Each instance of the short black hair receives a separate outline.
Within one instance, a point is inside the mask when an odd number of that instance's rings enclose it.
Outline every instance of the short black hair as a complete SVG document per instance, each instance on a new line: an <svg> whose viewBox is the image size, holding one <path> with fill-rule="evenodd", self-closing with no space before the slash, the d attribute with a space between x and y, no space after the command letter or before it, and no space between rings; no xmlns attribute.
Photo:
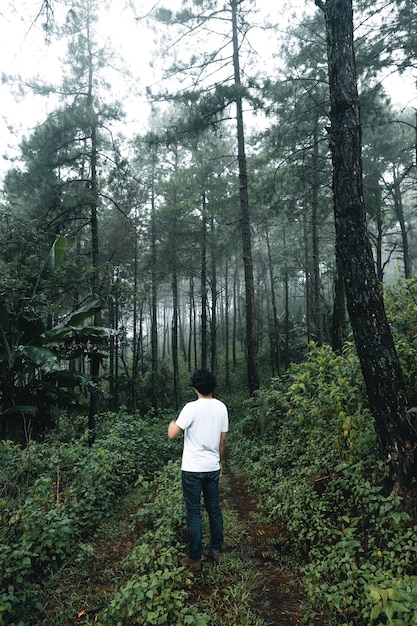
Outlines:
<svg viewBox="0 0 417 626"><path fill-rule="evenodd" d="M191 382L193 387L200 393L204 396L208 396L213 392L216 387L216 379L214 375L209 371L204 369L196 370L192 376Z"/></svg>

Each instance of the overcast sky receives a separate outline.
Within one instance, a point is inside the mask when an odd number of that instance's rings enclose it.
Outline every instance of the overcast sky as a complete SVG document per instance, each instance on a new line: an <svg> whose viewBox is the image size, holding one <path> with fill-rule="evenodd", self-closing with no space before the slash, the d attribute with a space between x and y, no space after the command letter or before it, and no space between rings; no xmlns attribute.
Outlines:
<svg viewBox="0 0 417 626"><path fill-rule="evenodd" d="M24 135L29 136L34 126L45 119L47 115L56 106L53 98L36 97L32 94L25 96L19 92L18 75L25 80L35 77L57 85L61 82L62 59L66 57L66 44L53 39L49 45L44 31L45 15L38 15L43 0L9 0L8 9L2 15L0 7L0 75L9 79L0 83L0 171L7 169L11 163L4 161L4 155L15 156L19 142ZM145 129L149 108L146 104L145 87L154 84L157 91L158 73L149 67L151 60L158 63L158 53L154 41L154 35L144 19L138 20L134 18L145 15L159 0L136 0L137 12L131 8L121 9L130 3L123 0L102 0L100 7L100 20L96 34L98 43L111 48L116 54L114 69L109 78L115 98L123 102L127 113L125 133L128 136ZM67 9L56 0L52 3L55 13L54 18L58 24L65 18ZM273 44L265 48L265 36L258 38L258 52L270 54ZM256 0L257 7L266 15L271 7L270 0ZM181 5L181 0L170 0L165 2L171 9ZM276 12L276 5L272 5Z"/></svg>
<svg viewBox="0 0 417 626"><path fill-rule="evenodd" d="M155 72L149 69L149 63L156 53L152 32L146 28L145 22L136 20L133 10L120 11L125 4L122 0L102 0L99 26L97 34L100 43L111 47L116 53L115 70L109 80L115 88L115 97L124 103L128 112L125 134L129 136L144 129L146 122L144 88L155 80ZM0 11L0 75L9 77L20 74L25 80L36 76L59 85L61 78L61 59L65 57L66 45L55 40L48 45L42 25L45 21L44 16L37 16L43 0L12 0L3 15ZM3 155L14 156L21 137L30 134L34 126L45 119L47 113L56 106L51 99L39 97L18 95L18 81L2 81L0 85L0 171L7 169L11 164L3 159ZM396 105L415 104L415 88L411 80L408 88L404 78L391 78L387 84ZM283 24L283 12L280 1L271 4L271 0L257 0L257 7L265 14L272 13L272 19ZM265 33L256 39L255 29L253 42L259 54L269 55L274 44L266 39ZM156 0L138 0L136 4L144 14L155 4ZM65 14L60 12L65 10L61 3L54 1L55 19L59 22ZM304 2L300 0L298 6L315 10L313 0ZM289 6L296 16L302 14L297 9L297 2L292 1ZM169 0L169 7L181 0ZM121 72L123 67L128 73Z"/></svg>
<svg viewBox="0 0 417 626"><path fill-rule="evenodd" d="M0 73L2 80L0 87L0 158L6 153L11 155L15 153L16 142L24 135L29 135L34 125L44 119L49 111L56 105L52 99L30 95L25 96L19 92L19 81L12 78L18 75L25 80L36 77L50 83L59 85L62 77L62 59L65 58L67 42L52 41L48 43L43 26L45 21L44 16L38 16L41 0L14 0L15 11L8 11L6 15L0 16ZM135 69L136 76L139 80L138 68L147 71L149 58L146 52L150 49L149 40L150 36L145 29L140 27L135 19L132 11L120 12L121 1L115 2L103 0L98 36L99 43L112 47L120 58L115 60L117 68ZM128 78L116 70L111 78L113 84L117 82L117 97L126 102L126 94L132 91ZM55 2L55 18L57 22L63 19L64 12L61 4ZM4 81L6 75L8 80Z"/></svg>

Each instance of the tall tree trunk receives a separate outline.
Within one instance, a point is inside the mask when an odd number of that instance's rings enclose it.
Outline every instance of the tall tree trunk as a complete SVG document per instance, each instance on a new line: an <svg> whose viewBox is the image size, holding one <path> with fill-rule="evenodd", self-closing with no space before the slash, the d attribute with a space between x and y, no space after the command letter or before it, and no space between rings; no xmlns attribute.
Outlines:
<svg viewBox="0 0 417 626"><path fill-rule="evenodd" d="M285 352L284 361L286 370L289 368L290 360L289 348L290 344L290 321L289 298L289 283L288 268L285 262L284 269L284 275L283 279L284 283L284 300L285 314L284 318L285 322L284 334L285 338Z"/></svg>
<svg viewBox="0 0 417 626"><path fill-rule="evenodd" d="M395 212L399 222L401 231L404 272L405 278L407 279L411 278L412 272L411 262L409 253L408 236L406 222L404 216L401 188L400 184L401 180L396 167L394 164L393 169L393 195Z"/></svg>
<svg viewBox="0 0 417 626"><path fill-rule="evenodd" d="M138 369L138 234L136 226L136 219L135 221L135 231L133 269L134 273L133 294L133 320L132 357L131 395L132 411L135 413L137 409L137 395L136 391L137 387Z"/></svg>
<svg viewBox="0 0 417 626"><path fill-rule="evenodd" d="M119 406L119 400L118 396L119 390L118 369L119 347L119 339L117 333L115 336L111 335L110 340L109 360L110 380L109 386L110 398L110 407L112 411L116 411ZM112 289L113 293L113 298L110 299L110 311L111 327L117 332L119 329L119 279L118 270L116 270L113 280L113 285Z"/></svg>
<svg viewBox="0 0 417 626"><path fill-rule="evenodd" d="M304 254L304 264L305 290L306 322L307 345L311 342L312 338L312 298L311 294L312 288L310 257L310 230L308 227L307 210L305 210L303 220L303 232ZM285 248L285 228L284 230L284 250Z"/></svg>
<svg viewBox="0 0 417 626"><path fill-rule="evenodd" d="M211 255L211 321L210 325L211 343L211 370L216 376L217 372L217 278L216 261L215 228L213 215L211 215L210 227Z"/></svg>
<svg viewBox="0 0 417 626"><path fill-rule="evenodd" d="M206 197L203 193L202 202L202 236L201 259L201 367L207 370L208 356L207 322L207 252L207 217L206 213L207 209L206 202Z"/></svg>
<svg viewBox="0 0 417 626"><path fill-rule="evenodd" d="M229 313L229 296L228 283L229 285L228 275L229 271L228 266L228 261L226 258L225 273L225 289L224 298L225 302L224 307L224 323L225 345L225 372L226 388L229 392L230 388L230 348Z"/></svg>
<svg viewBox="0 0 417 626"><path fill-rule="evenodd" d="M238 297L239 299L238 278L238 269L239 268L235 267L233 285L233 320L232 343L232 350L233 370L236 370L237 364L237 346L236 348L237 340L237 331L239 311L239 304Z"/></svg>
<svg viewBox="0 0 417 626"><path fill-rule="evenodd" d="M376 274L378 282L381 284L383 283L383 275L384 271L382 250L383 244L383 222L381 208L379 204L377 208L376 219L377 231L375 249L376 247Z"/></svg>
<svg viewBox="0 0 417 626"><path fill-rule="evenodd" d="M176 264L176 256L174 260L175 265L172 270L172 304L173 308L172 317L172 327L171 342L172 352L173 374L174 399L175 409L178 410L180 406L180 395L179 372L179 342L178 338L179 330L179 314L178 309L179 305L178 298L178 278Z"/></svg>
<svg viewBox="0 0 417 626"><path fill-rule="evenodd" d="M313 172L312 195L312 246L313 268L314 315L316 334L316 340L318 345L322 345L323 341L323 318L322 309L321 286L320 265L318 213L319 203L318 195L319 189L318 173L319 169L318 134L318 121L316 121L313 136Z"/></svg>
<svg viewBox="0 0 417 626"><path fill-rule="evenodd" d="M177 237L179 236L177 224L177 218L173 214L172 227L172 239L171 252L172 258L171 262L172 266L171 282L172 288L172 309L171 332L171 342L173 373L174 406L177 411L180 407L180 387L179 364L179 296L178 273L178 260ZM174 160L174 168L175 174L178 170L178 147L175 143L172 147ZM172 201L172 208L177 209L177 194L175 190Z"/></svg>
<svg viewBox="0 0 417 626"><path fill-rule="evenodd" d="M188 347L187 362L189 371L191 371L192 367L193 341L195 329L194 320L195 322L195 308L194 285L194 277L190 274L189 283L189 330Z"/></svg>
<svg viewBox="0 0 417 626"><path fill-rule="evenodd" d="M94 298L100 297L101 288L100 281L99 248L98 217L98 180L97 175L98 153L97 136L96 115L94 110L93 93L93 83L94 63L90 27L91 26L89 16L86 23L87 30L88 62L88 79L87 110L91 120L91 140L90 163L90 216L91 238L92 262L92 294ZM97 347L91 354L90 363L90 374L94 387L90 393L90 399L88 417L89 440L90 444L94 442L95 419L99 409L99 381L101 356ZM101 310L94 315L94 326L101 326Z"/></svg>
<svg viewBox="0 0 417 626"><path fill-rule="evenodd" d="M156 221L155 191L154 186L154 172L152 167L151 210L151 301L151 392L152 404L155 417L158 413L158 331L157 308L157 244Z"/></svg>
<svg viewBox="0 0 417 626"><path fill-rule="evenodd" d="M142 300L139 307L139 328L138 337L137 358L137 362L136 369L137 373L144 374L144 333L143 335L144 327L144 303ZM136 394L136 390L135 388L135 396ZM140 363L140 368L138 367Z"/></svg>
<svg viewBox="0 0 417 626"><path fill-rule="evenodd" d="M197 369L198 365L198 351L197 330L197 315L196 304L194 294L194 290L193 292L193 343L194 365L194 369Z"/></svg>
<svg viewBox="0 0 417 626"><path fill-rule="evenodd" d="M280 337L279 321L278 316L276 300L275 284L275 280L273 268L271 249L268 224L265 231L267 248L270 285L273 324L271 336L271 356L273 364L273 371L275 371L279 377L281 373L281 360Z"/></svg>
<svg viewBox="0 0 417 626"><path fill-rule="evenodd" d="M93 298L99 298L101 289L100 284L99 249L98 218L98 197L97 174L97 139L96 128L93 124L91 131L90 179L91 202L90 211L91 243L92 255L92 292ZM90 398L88 418L88 427L90 435L90 443L94 442L95 419L99 409L99 394L98 390L101 358L97 345L90 355L90 372L91 378L95 386L90 393ZM94 315L94 326L101 326L101 310Z"/></svg>
<svg viewBox="0 0 417 626"><path fill-rule="evenodd" d="M97 298L100 294L99 259L99 241L98 232L97 201L97 156L96 131L95 127L92 131L91 175L91 189L92 197L90 219L92 247L92 265L93 269L92 276L92 287L93 297ZM91 390L88 418L88 427L90 434L90 443L94 441L95 418L99 410L99 395L98 390L100 367L100 355L97 347L91 354L90 372L95 388ZM99 310L94 317L94 326L101 326L101 313Z"/></svg>
<svg viewBox="0 0 417 626"><path fill-rule="evenodd" d="M382 458L390 460L393 479L403 484L415 476L417 466L417 433L415 419L412 414L407 413L407 402L402 373L385 312L382 294L376 275L371 245L367 229L363 193L360 120L353 41L353 19L352 0L316 0L316 4L325 12L330 94L330 140L332 156L336 243L344 272L347 306L366 388L370 408L379 442Z"/></svg>
<svg viewBox="0 0 417 626"><path fill-rule="evenodd" d="M255 301L250 220L248 192L247 169L245 146L241 89L237 19L237 10L238 0L231 0L232 16L233 55L234 73L234 80L236 88L236 115L238 154L241 222L242 242L245 282L246 308L246 334L248 387L251 394L259 387L259 380L257 346L256 312Z"/></svg>
<svg viewBox="0 0 417 626"><path fill-rule="evenodd" d="M290 359L289 349L290 343L290 321L289 298L289 279L287 262L285 260L284 264L283 275L283 283L284 305L284 366L286 371L289 367ZM286 231L284 225L283 230L283 249L286 249Z"/></svg>
<svg viewBox="0 0 417 626"><path fill-rule="evenodd" d="M162 360L166 359L167 353L167 341L168 337L167 336L169 332L168 329L166 319L166 308L164 305L163 314L163 326L162 324L163 329L163 333L162 352Z"/></svg>
<svg viewBox="0 0 417 626"><path fill-rule="evenodd" d="M332 321L332 349L336 352L341 352L343 344L343 339L346 320L345 319L345 295L343 270L338 253L336 248L336 268L334 280L333 308Z"/></svg>

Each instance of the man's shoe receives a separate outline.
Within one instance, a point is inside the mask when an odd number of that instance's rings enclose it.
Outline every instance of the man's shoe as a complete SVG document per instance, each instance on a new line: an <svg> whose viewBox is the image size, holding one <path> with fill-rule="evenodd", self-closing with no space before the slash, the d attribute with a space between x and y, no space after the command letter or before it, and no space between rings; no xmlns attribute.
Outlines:
<svg viewBox="0 0 417 626"><path fill-rule="evenodd" d="M204 549L203 553L206 558L214 562L218 563L220 560L220 553L213 552L211 548L206 548L208 549Z"/></svg>
<svg viewBox="0 0 417 626"><path fill-rule="evenodd" d="M195 559L197 560L190 559L187 555L180 560L181 565L188 569L192 571L201 571L201 559Z"/></svg>

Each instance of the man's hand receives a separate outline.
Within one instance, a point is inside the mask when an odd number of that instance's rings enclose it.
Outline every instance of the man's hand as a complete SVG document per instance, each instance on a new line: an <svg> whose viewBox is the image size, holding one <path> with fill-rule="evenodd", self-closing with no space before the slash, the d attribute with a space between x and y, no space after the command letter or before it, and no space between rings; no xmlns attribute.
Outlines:
<svg viewBox="0 0 417 626"><path fill-rule="evenodd" d="M222 464L224 456L225 450L225 445L227 436L227 432L222 432L220 438L219 448L220 464L220 477L221 477L223 473L223 469Z"/></svg>
<svg viewBox="0 0 417 626"><path fill-rule="evenodd" d="M175 420L173 420L169 423L168 428L168 435L169 439L174 439L180 435L183 432L181 428L176 424Z"/></svg>

